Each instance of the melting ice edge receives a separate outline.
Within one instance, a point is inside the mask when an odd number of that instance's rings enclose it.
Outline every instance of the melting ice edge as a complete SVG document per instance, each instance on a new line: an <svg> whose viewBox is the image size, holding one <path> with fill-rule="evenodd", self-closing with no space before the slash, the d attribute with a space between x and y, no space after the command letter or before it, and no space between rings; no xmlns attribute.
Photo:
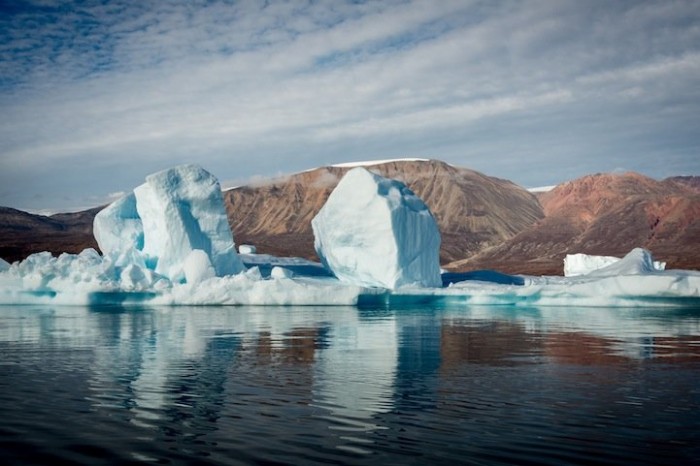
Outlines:
<svg viewBox="0 0 700 466"><path fill-rule="evenodd" d="M0 259L0 304L105 305L351 305L359 306L434 305L456 306L473 305L539 306L700 307L700 271L664 270L664 265L654 261L649 251L637 248L621 259L583 255L567 256L567 270L576 270L576 276L550 277L507 275L488 270L465 273L441 273L437 259L439 252L439 234L428 208L402 183L374 175L361 168L350 171L340 182L313 224L321 264L298 258L282 258L259 254L236 254L217 179L198 166L186 165L153 174L130 194L104 209L95 219L94 231L103 256L93 249L54 257L46 251L11 265Z"/></svg>

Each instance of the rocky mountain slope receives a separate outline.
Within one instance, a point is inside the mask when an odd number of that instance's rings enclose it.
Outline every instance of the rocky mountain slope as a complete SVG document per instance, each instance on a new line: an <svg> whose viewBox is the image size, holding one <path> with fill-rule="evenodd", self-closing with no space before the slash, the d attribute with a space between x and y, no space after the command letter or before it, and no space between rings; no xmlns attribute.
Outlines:
<svg viewBox="0 0 700 466"><path fill-rule="evenodd" d="M92 223L95 215L103 207L98 207L81 212L57 214L49 217L37 215L6 207L0 207L0 257L11 262L22 259L35 252L47 251L57 254L64 252L77 253L88 247L98 247L92 233Z"/></svg>
<svg viewBox="0 0 700 466"><path fill-rule="evenodd" d="M461 271L488 268L513 273L542 274L562 274L564 255L577 252L622 256L638 245L650 249L659 260L667 261L670 268L700 269L700 177L675 177L658 181L633 173L620 175L602 174L588 176L562 184L536 197L510 182L433 160L426 160L384 162L366 167L385 176L403 180L426 202L438 221L442 237L441 262L448 270ZM320 168L259 184L241 187L224 192L224 199L237 244L255 244L259 252L285 256L299 256L315 259L310 222L339 180L350 167L335 166ZM8 208L0 208L0 257L10 261L22 259L31 253L47 250L57 254L61 252L78 252L87 247L96 247L92 232L92 220L100 207L86 211L47 217L34 215Z"/></svg>
<svg viewBox="0 0 700 466"><path fill-rule="evenodd" d="M580 253L621 256L638 246L648 248L659 260L668 261L668 268L700 268L700 195L689 178L680 181L676 178L658 181L633 173L620 175L602 174L588 176L562 184L550 191L538 195L546 217L529 228L499 245L485 250L469 258L451 263L448 268L457 270L489 267L496 263L500 271L543 274L561 274L563 257L568 253Z"/></svg>
<svg viewBox="0 0 700 466"><path fill-rule="evenodd" d="M424 161L394 161L371 165L365 167L384 176L404 181L430 208L438 223L442 235L441 262L446 263L467 257L485 248L496 245L523 231L543 217L543 210L534 196L511 182L487 176L475 171L455 167L436 160ZM271 181L267 185L236 188L225 192L224 197L237 243L254 243L260 251L278 255L291 255L315 259L313 236L310 223L342 176L352 167L335 167L320 168Z"/></svg>
<svg viewBox="0 0 700 466"><path fill-rule="evenodd" d="M664 181L670 182L682 185L695 191L700 193L700 176L677 176L668 178Z"/></svg>

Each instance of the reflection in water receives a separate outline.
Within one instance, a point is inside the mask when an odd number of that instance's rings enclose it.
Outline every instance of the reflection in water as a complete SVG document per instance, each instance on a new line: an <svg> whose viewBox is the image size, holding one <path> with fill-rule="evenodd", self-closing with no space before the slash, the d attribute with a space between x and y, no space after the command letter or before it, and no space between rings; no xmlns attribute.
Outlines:
<svg viewBox="0 0 700 466"><path fill-rule="evenodd" d="M621 462L620 449L636 462L647 463L669 459L687 459L696 453L700 421L689 414L700 409L700 314L691 312L609 309L372 309L313 307L259 308L64 308L0 307L0 415L6 422L0 433L18 443L16 449L3 442L1 450L19 462L50 451L62 453L55 459L89 463L90 448L117 451L114 461L208 459L219 462L242 461L330 462L372 456L377 461L471 458L475 461L542 462L558 459Z"/></svg>
<svg viewBox="0 0 700 466"><path fill-rule="evenodd" d="M377 413L384 413L392 410L393 386L397 368L397 333L395 319L391 316L362 320L355 312L355 320L330 327L328 335L328 346L317 353L316 368L314 379L314 405L328 410L328 416L336 422L330 428L340 432L339 438L345 440L338 447L357 453L365 453L362 440L353 434L371 431L381 427L372 420Z"/></svg>

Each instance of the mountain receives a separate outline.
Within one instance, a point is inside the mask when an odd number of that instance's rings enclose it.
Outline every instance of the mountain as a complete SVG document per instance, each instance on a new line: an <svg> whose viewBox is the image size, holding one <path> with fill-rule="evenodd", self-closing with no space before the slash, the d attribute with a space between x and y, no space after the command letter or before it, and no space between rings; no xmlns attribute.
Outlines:
<svg viewBox="0 0 700 466"><path fill-rule="evenodd" d="M553 189L534 195L510 182L434 160L402 160L366 163L367 168L388 177L402 180L428 205L438 222L442 237L441 262L447 270L460 271L488 268L510 273L560 275L563 271L563 258L568 252L622 256L635 247L645 247L671 268L700 269L700 177L674 177L659 181L634 173L591 175L559 185ZM237 244L255 244L259 252L283 256L298 256L316 259L310 222L339 180L352 167L346 165L319 168L257 184L236 188L223 193L229 219ZM0 208L0 257L10 261L22 259L34 251L77 252L86 247L96 247L92 232L92 220L100 207L88 211L44 217L8 208Z"/></svg>
<svg viewBox="0 0 700 466"><path fill-rule="evenodd" d="M10 262L23 259L31 253L47 251L57 254L64 252L77 253L88 247L98 248L92 233L92 222L96 213L103 208L99 207L80 212L58 214L51 216L36 215L6 207L0 207L0 257Z"/></svg>
<svg viewBox="0 0 700 466"><path fill-rule="evenodd" d="M678 176L674 177L667 178L663 181L679 184L689 188L699 193L700 193L700 176Z"/></svg>
<svg viewBox="0 0 700 466"><path fill-rule="evenodd" d="M700 268L700 249L697 242L700 237L700 193L687 180L669 179L659 181L634 173L608 174L591 175L562 184L538 197L545 214L545 218L501 244L483 251L471 257L448 264L447 268L456 270L482 268L498 264L499 270L512 273L561 274L562 261L567 253L580 253L621 256L638 246L649 248L657 259L667 261L669 268Z"/></svg>
<svg viewBox="0 0 700 466"><path fill-rule="evenodd" d="M368 169L387 177L402 180L421 198L431 210L439 226L442 238L441 262L446 263L467 257L485 248L496 245L523 231L543 217L543 212L535 196L509 181L487 176L476 171L455 167L437 160L399 160L365 165ZM224 192L225 202L237 244L250 243L256 245L259 251L279 255L291 255L315 259L311 220L320 209L337 183L352 166L332 166L320 168L273 180L264 185L240 187Z"/></svg>

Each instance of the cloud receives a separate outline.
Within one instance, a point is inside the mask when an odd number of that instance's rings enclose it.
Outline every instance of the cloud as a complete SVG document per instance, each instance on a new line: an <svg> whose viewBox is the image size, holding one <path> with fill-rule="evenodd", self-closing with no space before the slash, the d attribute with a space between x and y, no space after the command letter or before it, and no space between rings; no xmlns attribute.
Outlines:
<svg viewBox="0 0 700 466"><path fill-rule="evenodd" d="M326 188L335 187L339 181L338 177L332 173L328 171L322 171L316 179L312 183L311 187L319 189L324 189Z"/></svg>
<svg viewBox="0 0 700 466"><path fill-rule="evenodd" d="M17 2L0 17L0 179L8 194L0 202L29 207L27 193L40 187L85 198L132 189L148 172L181 162L198 162L224 179L245 180L257 174L286 173L327 163L411 155L436 157L529 185L549 184L590 171L604 171L617 164L665 177L667 170L698 171L698 130L693 122L700 109L700 14L693 1L591 2L561 1L495 2L399 0L367 2L254 1L144 2L91 0L84 2ZM659 162L663 154L669 154L670 165Z"/></svg>

